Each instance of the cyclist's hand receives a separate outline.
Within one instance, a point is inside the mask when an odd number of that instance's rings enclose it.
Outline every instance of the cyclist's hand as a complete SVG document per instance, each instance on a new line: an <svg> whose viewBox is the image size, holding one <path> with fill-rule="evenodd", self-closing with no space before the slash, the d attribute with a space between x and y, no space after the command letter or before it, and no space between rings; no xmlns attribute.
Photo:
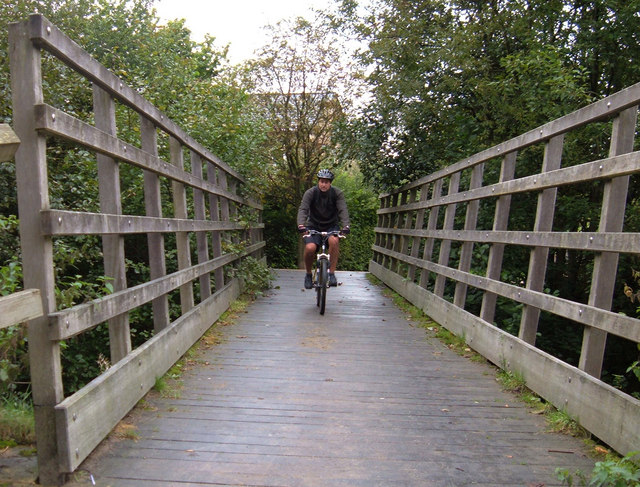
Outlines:
<svg viewBox="0 0 640 487"><path fill-rule="evenodd" d="M303 234L307 232L307 227L304 225L298 225L298 227L297 228L299 233Z"/></svg>
<svg viewBox="0 0 640 487"><path fill-rule="evenodd" d="M350 228L349 226L345 226L341 231L342 234L344 235L348 235L350 232Z"/></svg>

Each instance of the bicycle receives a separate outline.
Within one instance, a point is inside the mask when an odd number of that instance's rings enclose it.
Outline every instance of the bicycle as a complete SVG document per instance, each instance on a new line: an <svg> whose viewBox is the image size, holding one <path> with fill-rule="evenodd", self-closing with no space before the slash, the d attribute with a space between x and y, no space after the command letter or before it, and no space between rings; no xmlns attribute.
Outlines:
<svg viewBox="0 0 640 487"><path fill-rule="evenodd" d="M313 274L313 287L316 291L316 299L320 314L324 316L326 305L326 294L329 283L330 255L327 251L327 244L330 236L336 236L339 238L347 238L340 231L322 232L314 230L308 230L307 235L320 235L322 239L321 244L318 249L316 257L316 265Z"/></svg>

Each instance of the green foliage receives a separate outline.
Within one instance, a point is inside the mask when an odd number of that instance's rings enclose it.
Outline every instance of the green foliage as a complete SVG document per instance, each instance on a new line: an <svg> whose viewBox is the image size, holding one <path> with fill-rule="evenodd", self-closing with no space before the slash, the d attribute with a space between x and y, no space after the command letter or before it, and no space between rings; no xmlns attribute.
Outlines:
<svg viewBox="0 0 640 487"><path fill-rule="evenodd" d="M249 178L254 198L260 186L261 147L266 137L263 120L245 84L246 72L228 65L225 48L217 47L212 37L198 43L192 40L183 20L160 26L151 0L19 0L0 4L0 52L8 53L7 27L9 23L27 20L29 13L40 12L95 58L175 121L200 143ZM54 263L57 286L55 292L58 309L66 308L113 292L113 284L104 277L100 237L62 237L54 239ZM95 154L52 137L47 142L51 207L83 211L98 211L99 205ZM22 287L14 164L3 162L0 167L0 288L5 295ZM64 388L66 393L72 393L99 374L109 350L108 331L105 325L61 343ZM88 123L93 123L91 85L45 52L43 56L43 89L45 102L59 108ZM0 331L0 395L16 388L23 390L29 381L24 328L14 327ZM134 235L125 237L128 285L132 286L150 279L145 235ZM121 163L123 214L145 214L142 170ZM117 136L134 145L140 145L139 116L126 106L116 104ZM152 336L151 305L143 305L129 314L133 347ZM6 96L0 97L0 122L12 123L8 56L0 56L0 89ZM173 212L170 182L163 180L161 188L164 216L171 216ZM177 269L174 237L166 235L167 269ZM161 136L158 141L161 156L168 160L168 139ZM172 317L180 311L175 292L170 299ZM193 215L193 195L188 195L188 211Z"/></svg>
<svg viewBox="0 0 640 487"><path fill-rule="evenodd" d="M482 3L462 1L426 0L407 2L396 0L378 0L373 8L361 15L346 1L342 1L341 18L333 18L336 28L355 36L369 46L361 51L360 61L370 74L367 78L373 96L359 115L343 125L342 149L349 158L359 160L365 177L378 189L395 187L572 111L596 99L637 82L640 68L627 61L640 54L640 45L631 33L639 27L638 1L624 2L601 0L586 3L575 0ZM586 135L579 142L584 148L591 144Z"/></svg>
<svg viewBox="0 0 640 487"><path fill-rule="evenodd" d="M502 368L498 372L497 377L504 389L513 392L519 393L523 392L526 388L526 381L523 376L521 372L508 370L503 364Z"/></svg>
<svg viewBox="0 0 640 487"><path fill-rule="evenodd" d="M300 237L296 229L296 220L297 208L291 205L283 207L279 205L273 199L269 199L265 202L263 214L263 219L265 223L264 236L266 244L265 251L269 265L274 268L287 269L293 269L297 267L298 245Z"/></svg>
<svg viewBox="0 0 640 487"><path fill-rule="evenodd" d="M232 269L231 274L234 277L239 277L243 282L245 287L244 292L253 297L261 296L262 292L271 288L272 282L275 278L272 270L262 261L250 256L241 259L240 263L236 267Z"/></svg>
<svg viewBox="0 0 640 487"><path fill-rule="evenodd" d="M594 467L589 479L584 473L578 470L571 474L567 469L556 469L556 476L562 483L562 485L575 486L573 485L601 487L636 487L640 486L640 466L635 458L640 454L640 452L632 452L622 458L607 458L606 460L597 462Z"/></svg>
<svg viewBox="0 0 640 487"><path fill-rule="evenodd" d="M31 444L35 442L35 429L33 412L33 408L30 401L19 395L11 394L0 401L0 448Z"/></svg>
<svg viewBox="0 0 640 487"><path fill-rule="evenodd" d="M18 382L26 382L28 375L28 362L26 330L23 325L18 324L0 330L0 397L7 397L24 388ZM18 262L11 262L7 265L0 267L0 296L5 296L22 289L22 268Z"/></svg>
<svg viewBox="0 0 640 487"><path fill-rule="evenodd" d="M367 271L372 254L371 248L375 238L374 229L377 217L378 201L377 194L366 184L362 175L359 171L349 170L339 170L335 179L334 184L344 192L351 222L351 231L347 238L341 241L339 267L344 270Z"/></svg>

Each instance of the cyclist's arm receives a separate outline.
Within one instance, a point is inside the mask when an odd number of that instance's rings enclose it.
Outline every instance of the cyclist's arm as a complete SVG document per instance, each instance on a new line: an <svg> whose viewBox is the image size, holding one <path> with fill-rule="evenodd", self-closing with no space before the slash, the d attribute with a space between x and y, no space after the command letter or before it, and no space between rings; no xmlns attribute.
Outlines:
<svg viewBox="0 0 640 487"><path fill-rule="evenodd" d="M311 188L304 193L303 198L298 210L297 217L297 225L307 225L310 210L310 206L312 201L312 195Z"/></svg>
<svg viewBox="0 0 640 487"><path fill-rule="evenodd" d="M338 213L338 217L342 227L350 227L350 221L348 209L346 204L346 200L343 192L338 190L336 204Z"/></svg>

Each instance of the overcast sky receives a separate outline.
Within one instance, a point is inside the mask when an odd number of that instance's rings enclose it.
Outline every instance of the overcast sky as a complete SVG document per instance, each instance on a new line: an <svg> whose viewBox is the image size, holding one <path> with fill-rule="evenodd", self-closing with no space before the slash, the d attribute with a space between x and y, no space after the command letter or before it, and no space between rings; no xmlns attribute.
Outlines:
<svg viewBox="0 0 640 487"><path fill-rule="evenodd" d="M207 33L216 38L216 45L221 46L230 44L229 59L234 64L253 57L253 51L266 43L262 27L268 24L274 24L284 18L299 16L312 19L311 8L321 10L332 4L332 0L159 0L154 4L161 21L186 18L186 25L191 31L193 40L201 41Z"/></svg>

